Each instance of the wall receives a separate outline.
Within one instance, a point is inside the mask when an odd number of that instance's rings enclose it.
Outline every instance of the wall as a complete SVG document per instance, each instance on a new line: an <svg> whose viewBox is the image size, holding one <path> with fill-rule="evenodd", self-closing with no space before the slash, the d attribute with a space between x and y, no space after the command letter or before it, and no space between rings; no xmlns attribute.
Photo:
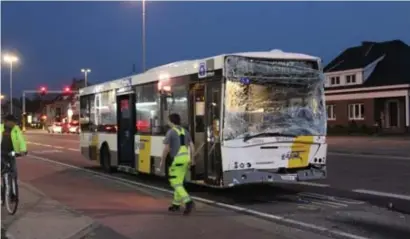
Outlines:
<svg viewBox="0 0 410 239"><path fill-rule="evenodd" d="M332 89L334 87L348 86L355 85L359 85L363 83L363 69L351 69L353 70L349 70L336 72L325 73L326 80L325 83L325 87L328 88ZM347 84L346 81L346 76L348 75L352 75L354 74L356 78L356 82L354 83ZM331 81L330 78L337 76L340 78L340 84L338 85L331 85Z"/></svg>
<svg viewBox="0 0 410 239"><path fill-rule="evenodd" d="M374 115L374 99L359 99L357 100L353 100L331 101L326 101L327 106L328 105L335 105L336 120L328 120L328 124L329 126L342 125L347 126L349 122L348 115L348 105L350 104L359 103L363 103L364 105L364 119L362 120L355 120L358 125L374 126L375 122L376 123Z"/></svg>
<svg viewBox="0 0 410 239"><path fill-rule="evenodd" d="M399 128L394 129L394 128L389 129L389 131L396 132L396 131L401 132L406 129L405 128L405 122L406 124L405 117L405 97L392 97L388 98L383 98L375 99L375 103L377 107L377 111L375 111L375 115L376 119L380 119L380 112L384 112L386 118L388 117L388 112L387 107L386 105L389 100L397 100L399 104ZM385 124L384 122L385 126L387 123L387 119L385 119L384 118Z"/></svg>
<svg viewBox="0 0 410 239"><path fill-rule="evenodd" d="M401 132L405 130L405 97L391 97L389 98L363 99L352 100L330 101L325 102L328 105L335 105L336 120L328 120L328 124L331 128L332 126L341 125L346 126L349 124L348 115L348 104L359 103L363 103L365 108L364 109L364 120L356 120L357 125L365 125L370 127L380 123L380 112L384 111L386 118L387 116L385 105L388 100L394 99L399 101L399 128L393 129L387 129L387 131L397 132Z"/></svg>

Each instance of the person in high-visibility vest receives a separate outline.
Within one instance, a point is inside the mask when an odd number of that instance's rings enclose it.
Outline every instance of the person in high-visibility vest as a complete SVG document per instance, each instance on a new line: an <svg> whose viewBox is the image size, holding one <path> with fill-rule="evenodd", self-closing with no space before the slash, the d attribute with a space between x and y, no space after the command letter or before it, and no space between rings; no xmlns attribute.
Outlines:
<svg viewBox="0 0 410 239"><path fill-rule="evenodd" d="M12 115L7 115L4 119L4 123L0 123L1 143L1 167L2 173L4 167L3 160L8 158L8 154L12 151L22 154L27 152L27 147L25 139L23 134L20 128L17 124L18 120ZM1 190L1 204L3 205L5 193L3 189L3 184ZM12 166L16 173L16 165L12 161Z"/></svg>
<svg viewBox="0 0 410 239"><path fill-rule="evenodd" d="M168 155L172 158L172 163L169 169L169 173L168 175L170 184L174 190L174 195L172 203L168 210L173 212L180 211L181 203L185 204L184 214L186 215L190 214L194 206L194 203L183 185L186 173L193 161L191 158L194 154L194 145L188 131L181 126L181 120L179 114L170 114L168 124L171 129L166 134L164 141L164 148L160 165L161 168ZM188 147L190 147L190 153L189 155Z"/></svg>

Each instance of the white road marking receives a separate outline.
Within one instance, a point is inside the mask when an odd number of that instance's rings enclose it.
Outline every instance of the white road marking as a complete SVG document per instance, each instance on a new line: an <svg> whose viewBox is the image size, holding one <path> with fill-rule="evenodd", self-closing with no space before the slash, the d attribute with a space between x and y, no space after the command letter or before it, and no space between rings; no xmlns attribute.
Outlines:
<svg viewBox="0 0 410 239"><path fill-rule="evenodd" d="M364 204L365 202L351 199L343 198L332 196L330 196L322 194L306 192L300 192L299 195L307 197L315 198L323 200L344 204Z"/></svg>
<svg viewBox="0 0 410 239"><path fill-rule="evenodd" d="M351 191L359 193L367 194L384 197L387 197L399 199L406 200L410 201L410 195L395 194L391 193L377 191L362 189L355 189Z"/></svg>
<svg viewBox="0 0 410 239"><path fill-rule="evenodd" d="M335 208L341 208L342 206L333 205L329 202L325 202L316 200L309 199L309 201L308 199L309 203L323 207L324 206ZM347 205L346 206L347 208Z"/></svg>
<svg viewBox="0 0 410 239"><path fill-rule="evenodd" d="M323 233L328 233L336 236L340 236L351 239L370 239L368 238L357 235L316 225L290 219L284 217L266 213L242 207L223 203L199 197L193 196L192 198L197 201L207 204L217 206L239 212L247 213L247 214L270 220L284 222L291 225L296 225L307 229L319 231ZM129 186L131 184L137 186L146 188L170 194L174 193L170 190L142 183L120 178L86 169L72 165L56 161L46 158L38 156L32 155L26 156L39 160L58 165L63 166L80 171L86 172L98 177L111 180L115 182Z"/></svg>
<svg viewBox="0 0 410 239"><path fill-rule="evenodd" d="M48 154L55 153L59 153L63 152L63 151L55 149L47 149L45 150L38 150L32 151L32 153L39 154Z"/></svg>
<svg viewBox="0 0 410 239"><path fill-rule="evenodd" d="M36 145L49 147L53 147L53 145L39 143L28 141L27 142L28 144L32 144Z"/></svg>
<svg viewBox="0 0 410 239"><path fill-rule="evenodd" d="M360 201L342 198L331 196L321 194L305 192L300 192L302 193L298 193L298 195L303 197L304 198L308 201L319 203L330 206L336 208L340 208L347 207L350 205L358 205L366 203L364 201Z"/></svg>
<svg viewBox="0 0 410 239"><path fill-rule="evenodd" d="M381 158L385 159L404 160L410 160L410 157L408 156L403 156L385 155L368 154L354 153L355 152L350 153L332 152L328 152L329 157L330 156L332 155L339 156L354 157L373 158Z"/></svg>
<svg viewBox="0 0 410 239"><path fill-rule="evenodd" d="M73 140L75 139L67 139L53 138L53 140L59 141L72 142L78 143L81 141L79 139Z"/></svg>
<svg viewBox="0 0 410 239"><path fill-rule="evenodd" d="M80 150L75 148L67 148L59 146L56 146L44 144L32 142L28 141L27 143L41 146L52 147L57 149L61 149L73 151L80 152Z"/></svg>
<svg viewBox="0 0 410 239"><path fill-rule="evenodd" d="M326 200L338 203L345 204L359 205L365 203L364 201L360 201L351 199L337 197L314 193L308 192L301 192L300 195L310 197L319 199L324 200Z"/></svg>
<svg viewBox="0 0 410 239"><path fill-rule="evenodd" d="M298 182L297 184L305 185L309 186L322 187L330 187L330 185L326 184L317 183L311 182Z"/></svg>

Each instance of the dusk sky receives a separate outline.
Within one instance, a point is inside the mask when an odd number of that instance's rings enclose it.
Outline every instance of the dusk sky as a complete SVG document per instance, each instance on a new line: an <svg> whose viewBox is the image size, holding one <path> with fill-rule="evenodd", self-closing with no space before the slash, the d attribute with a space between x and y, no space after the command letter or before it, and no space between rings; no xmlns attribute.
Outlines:
<svg viewBox="0 0 410 239"><path fill-rule="evenodd" d="M201 58L226 53L249 51L267 51L273 49L311 54L322 57L323 61L328 62L347 47L358 45L363 41L381 41L399 39L410 45L410 2L365 2L361 3L349 2L329 3L317 2L147 2L147 68L175 61ZM36 89L41 85L47 85L49 89L59 90L70 83L72 78L82 76L80 69L85 67L92 68L88 80L94 83L116 79L131 74L133 62L137 71L141 72L141 28L142 14L140 2L1 2L1 43L2 53L9 52L16 53L21 60L14 68L14 97L20 97L22 89ZM9 77L7 65L2 64L2 94L9 94Z"/></svg>

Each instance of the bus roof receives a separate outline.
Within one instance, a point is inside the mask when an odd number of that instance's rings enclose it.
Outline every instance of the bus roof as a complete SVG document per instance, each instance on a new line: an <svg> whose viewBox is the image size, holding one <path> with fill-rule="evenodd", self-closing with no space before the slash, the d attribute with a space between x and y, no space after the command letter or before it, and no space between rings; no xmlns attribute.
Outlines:
<svg viewBox="0 0 410 239"><path fill-rule="evenodd" d="M80 95L86 95L121 88L125 86L142 84L157 81L163 77L172 78L187 75L198 73L199 64L213 59L214 63L214 70L222 69L225 56L240 56L267 59L311 60L320 61L319 57L312 56L304 54L285 52L276 49L271 51L259 52L248 52L225 54L204 58L202 59L179 61L152 68L143 73L129 76L114 80L83 88L79 90Z"/></svg>

